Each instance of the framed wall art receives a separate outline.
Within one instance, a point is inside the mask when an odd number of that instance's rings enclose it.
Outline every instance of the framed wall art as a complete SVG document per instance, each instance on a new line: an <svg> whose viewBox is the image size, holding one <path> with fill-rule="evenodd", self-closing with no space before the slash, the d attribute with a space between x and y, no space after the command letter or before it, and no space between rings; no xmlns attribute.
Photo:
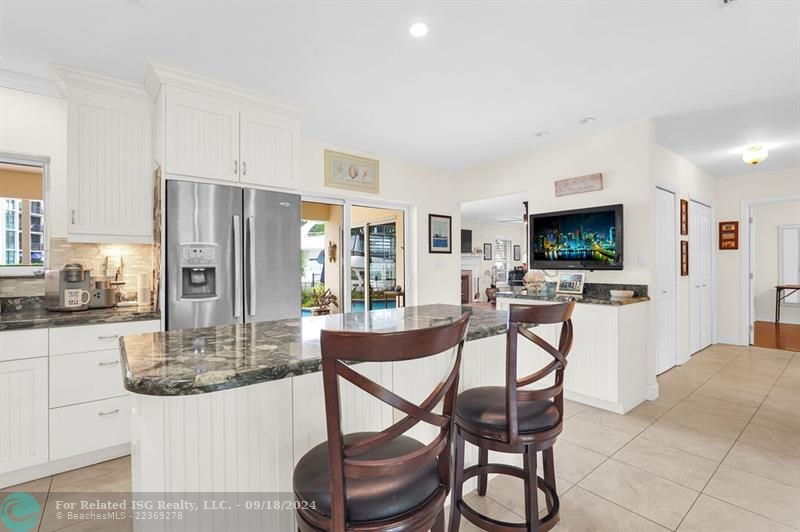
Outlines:
<svg viewBox="0 0 800 532"><path fill-rule="evenodd" d="M738 250L739 234L739 221L727 221L719 223L719 250Z"/></svg>
<svg viewBox="0 0 800 532"><path fill-rule="evenodd" d="M379 161L371 159L325 149L324 153L325 165L325 186L357 191L379 194Z"/></svg>
<svg viewBox="0 0 800 532"><path fill-rule="evenodd" d="M688 241L682 240L680 243L680 251L681 249L680 258L680 276L689 276L689 248Z"/></svg>
<svg viewBox="0 0 800 532"><path fill-rule="evenodd" d="M688 235L688 201L684 199L680 199L680 235Z"/></svg>
<svg viewBox="0 0 800 532"><path fill-rule="evenodd" d="M452 253L452 217L445 215L429 214L429 253Z"/></svg>
<svg viewBox="0 0 800 532"><path fill-rule="evenodd" d="M491 261L492 259L492 244L490 243L484 243L483 246L483 260L487 261Z"/></svg>
<svg viewBox="0 0 800 532"><path fill-rule="evenodd" d="M519 245L514 245L513 248L513 261L521 261L521 246Z"/></svg>

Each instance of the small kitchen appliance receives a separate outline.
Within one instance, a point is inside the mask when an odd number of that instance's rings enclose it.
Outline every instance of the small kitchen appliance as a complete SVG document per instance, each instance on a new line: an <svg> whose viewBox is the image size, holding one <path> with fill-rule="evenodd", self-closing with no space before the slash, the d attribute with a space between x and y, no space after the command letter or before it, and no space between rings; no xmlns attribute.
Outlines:
<svg viewBox="0 0 800 532"><path fill-rule="evenodd" d="M113 287L111 281L104 279L97 279L92 281L92 287L91 292L92 296L89 305L90 308L112 308L117 305L116 296L117 289Z"/></svg>
<svg viewBox="0 0 800 532"><path fill-rule="evenodd" d="M87 310L92 299L92 293L88 290L92 289L90 270L84 270L82 265L77 263L67 264L59 270L45 270L45 309L53 311L62 311L66 312Z"/></svg>

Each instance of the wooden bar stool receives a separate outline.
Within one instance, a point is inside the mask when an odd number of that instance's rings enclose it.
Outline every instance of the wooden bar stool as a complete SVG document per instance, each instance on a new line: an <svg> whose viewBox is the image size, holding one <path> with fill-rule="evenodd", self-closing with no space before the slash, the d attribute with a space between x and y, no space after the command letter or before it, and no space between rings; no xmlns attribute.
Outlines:
<svg viewBox="0 0 800 532"><path fill-rule="evenodd" d="M493 532L516 531L520 530L543 531L551 529L558 522L559 501L556 491L553 445L562 430L563 414L563 388L564 370L573 339L573 328L571 318L575 303L571 301L563 304L529 306L511 305L509 310L506 359L506 387L476 387L463 392L457 397L453 492L449 530L457 532L462 515L478 527ZM486 495L488 474L503 474L523 478L525 486L526 523L503 522L481 515L463 501L463 482L470 478L478 476L478 495ZM517 341L519 336L529 340L552 356L553 360L540 370L521 378L517 378ZM558 349L527 328L530 324L555 324L562 323ZM488 464L489 450L498 452L523 454L523 468L502 464ZM464 470L465 440L480 448L478 464ZM521 388L539 381L555 372L554 385L534 390ZM548 512L544 518L539 518L537 488L545 493ZM544 478L537 476L537 454L542 451Z"/></svg>
<svg viewBox="0 0 800 532"><path fill-rule="evenodd" d="M295 468L293 481L297 508L297 523L299 531L423 531L444 532L444 502L449 492L451 475L451 446L454 427L454 405L457 392L462 350L468 328L469 314L465 313L452 323L431 328L391 333L370 333L321 331L322 364L328 440L313 448L300 459ZM420 404L409 402L349 367L345 361L384 362L420 359L449 351L454 349L452 367L446 376ZM340 377L407 415L382 431L342 435L339 390ZM421 420L439 429L437 435L428 445L404 435ZM441 415L433 411L442 402Z"/></svg>

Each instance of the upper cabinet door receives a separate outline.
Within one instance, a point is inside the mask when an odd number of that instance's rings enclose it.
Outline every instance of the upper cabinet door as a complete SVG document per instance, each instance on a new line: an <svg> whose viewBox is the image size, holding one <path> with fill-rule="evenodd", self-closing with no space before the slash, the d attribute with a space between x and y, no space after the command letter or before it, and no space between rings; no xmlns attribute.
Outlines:
<svg viewBox="0 0 800 532"><path fill-rule="evenodd" d="M300 189L299 179L300 120L289 116L251 107L242 107L241 116L241 183L275 187L293 190Z"/></svg>
<svg viewBox="0 0 800 532"><path fill-rule="evenodd" d="M71 241L105 242L152 242L153 228L153 202L154 170L152 137L153 117L153 103L90 89L72 88L68 94L68 236Z"/></svg>
<svg viewBox="0 0 800 532"><path fill-rule="evenodd" d="M240 173L239 146L239 107L233 102L196 92L168 86L166 96L166 173L172 174L238 182Z"/></svg>

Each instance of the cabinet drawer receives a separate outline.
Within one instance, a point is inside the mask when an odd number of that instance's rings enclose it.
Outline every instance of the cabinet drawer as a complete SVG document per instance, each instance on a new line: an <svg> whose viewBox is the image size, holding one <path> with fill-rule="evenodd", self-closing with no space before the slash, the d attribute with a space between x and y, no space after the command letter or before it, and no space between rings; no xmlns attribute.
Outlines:
<svg viewBox="0 0 800 532"><path fill-rule="evenodd" d="M119 338L123 336L158 331L160 327L159 321L150 320L145 321L66 327L49 329L50 355L56 355L115 349L119 348Z"/></svg>
<svg viewBox="0 0 800 532"><path fill-rule="evenodd" d="M118 349L65 355L52 358L50 362L50 407L53 408L114 397L126 394L123 384L120 368L120 358Z"/></svg>
<svg viewBox="0 0 800 532"><path fill-rule="evenodd" d="M48 352L48 334L46 329L30 329L29 330L11 331L0 332L0 362L4 361L47 356Z"/></svg>
<svg viewBox="0 0 800 532"><path fill-rule="evenodd" d="M128 396L116 398L64 407L50 410L50 459L54 460L130 442L130 401Z"/></svg>

